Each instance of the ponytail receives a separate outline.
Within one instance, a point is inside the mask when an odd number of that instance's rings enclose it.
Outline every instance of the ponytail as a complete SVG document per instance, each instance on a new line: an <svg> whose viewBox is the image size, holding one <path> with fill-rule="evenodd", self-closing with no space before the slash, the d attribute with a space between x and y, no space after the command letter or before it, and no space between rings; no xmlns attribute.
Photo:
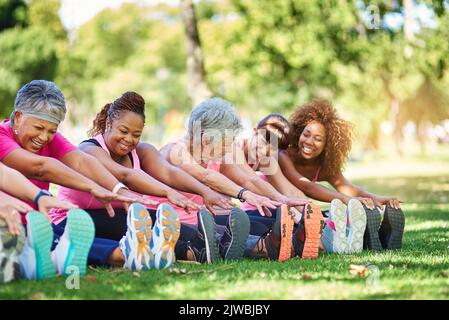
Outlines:
<svg viewBox="0 0 449 320"><path fill-rule="evenodd" d="M88 136L93 137L99 134L103 134L105 132L108 118L108 113L110 109L111 105L111 103L107 103L101 110L97 115L93 122L93 124L92 128L88 131Z"/></svg>

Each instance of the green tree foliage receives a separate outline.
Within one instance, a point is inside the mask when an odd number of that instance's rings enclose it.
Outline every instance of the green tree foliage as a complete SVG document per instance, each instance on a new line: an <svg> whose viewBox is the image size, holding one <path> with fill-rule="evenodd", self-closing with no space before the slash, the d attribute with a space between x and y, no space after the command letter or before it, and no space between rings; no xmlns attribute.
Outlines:
<svg viewBox="0 0 449 320"><path fill-rule="evenodd" d="M2 116L9 115L12 109L17 90L25 83L34 79L53 79L56 69L57 61L55 47L55 41L52 34L48 32L48 30L36 27L31 27L24 29L16 28L7 30L0 33L0 90L1 112Z"/></svg>
<svg viewBox="0 0 449 320"><path fill-rule="evenodd" d="M27 22L27 9L26 2L22 0L0 0L0 31L10 28L17 27L22 27L26 26Z"/></svg>
<svg viewBox="0 0 449 320"><path fill-rule="evenodd" d="M35 79L41 79L54 80L57 73L58 63L61 57L59 53L67 39L66 34L58 15L60 0L34 0L30 3L23 1L10 1L0 0L1 25L9 27L0 33L0 116L7 116L11 112L17 90L25 83Z"/></svg>

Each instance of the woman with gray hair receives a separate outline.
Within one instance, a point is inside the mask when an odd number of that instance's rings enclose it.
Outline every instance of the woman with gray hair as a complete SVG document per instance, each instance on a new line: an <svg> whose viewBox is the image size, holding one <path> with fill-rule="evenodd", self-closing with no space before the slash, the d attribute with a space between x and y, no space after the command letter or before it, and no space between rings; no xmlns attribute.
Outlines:
<svg viewBox="0 0 449 320"><path fill-rule="evenodd" d="M244 243L242 247L247 250L240 253L250 257L264 257L274 260L284 261L291 257L291 246L293 219L288 210L272 197L278 193L270 186L265 189L254 183L255 179L243 171L237 172L240 176L237 183L235 177L235 165L226 161L232 158L232 150L236 147L234 143L236 137L242 129L241 120L233 105L227 101L220 98L212 98L202 102L192 110L187 123L187 135L178 142L165 145L160 152L173 164L180 167L198 180L212 189L226 195L254 205L262 216L271 214L270 209L277 209L280 213L272 229L262 232L250 232L262 234L262 237L251 235L236 237L238 230L235 226L244 225L248 218L245 212L235 207L227 216L226 229L223 237L228 238L227 242L220 239L218 246L221 254L221 243ZM198 223L203 230L215 230L214 226L209 227L200 225L212 220L206 218L204 212L200 212ZM210 236L210 242L206 247L213 248L217 246L215 237ZM251 229L256 226L257 222L251 222ZM281 228L285 228L286 232L281 232Z"/></svg>
<svg viewBox="0 0 449 320"><path fill-rule="evenodd" d="M20 172L41 190L34 200L30 205L37 210L37 204L42 196L50 196L49 189L49 182L87 192L104 204L111 216L115 215L111 205L111 201L122 201L126 204L141 199L136 197L93 157L78 150L57 131L59 125L64 119L66 112L65 100L61 91L53 82L42 80L33 80L22 87L17 94L13 111L10 118L3 121L0 125L0 161L6 165ZM42 215L22 215L22 222L27 225L28 235L34 237L26 242L22 263L23 271L27 278L45 278L56 274L50 255L50 249L53 237L50 222ZM62 264L57 266L60 273L68 273L67 267L71 264L78 264L82 273L85 268L87 256L93 237L93 225L90 218L80 213L73 225L85 225L87 234L83 237L75 237L71 223L72 219L68 219L64 235L58 234L61 238L60 243L65 243L66 247L62 255L68 255L67 247L70 248L70 255L73 259L66 261L65 257L56 260ZM36 230L47 230L44 232L36 232ZM142 199L145 204L149 202Z"/></svg>

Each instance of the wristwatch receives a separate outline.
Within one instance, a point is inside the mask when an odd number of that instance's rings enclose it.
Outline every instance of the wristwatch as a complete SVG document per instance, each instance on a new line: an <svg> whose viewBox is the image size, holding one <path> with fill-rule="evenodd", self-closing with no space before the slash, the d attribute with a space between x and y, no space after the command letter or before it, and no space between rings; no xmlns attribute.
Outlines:
<svg viewBox="0 0 449 320"><path fill-rule="evenodd" d="M35 198L34 201L35 206L38 207L38 203L41 197L44 196L48 196L52 197L53 196L49 191L42 189Z"/></svg>
<svg viewBox="0 0 449 320"><path fill-rule="evenodd" d="M241 202L245 202L245 199L243 199L243 193L248 190L244 188L242 188L239 192L237 196L237 199Z"/></svg>

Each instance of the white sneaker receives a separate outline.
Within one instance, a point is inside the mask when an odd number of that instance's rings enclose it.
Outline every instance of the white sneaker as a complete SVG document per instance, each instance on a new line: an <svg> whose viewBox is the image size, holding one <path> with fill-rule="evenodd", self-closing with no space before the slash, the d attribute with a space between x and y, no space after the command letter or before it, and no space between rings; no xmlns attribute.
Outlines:
<svg viewBox="0 0 449 320"><path fill-rule="evenodd" d="M122 251L125 257L125 263L123 268L133 270L151 269L153 262L153 255L150 249L150 245L149 245L152 235L152 221L146 208L142 205L138 203L134 203L129 206L127 218L127 231L124 237L119 241L119 247Z"/></svg>
<svg viewBox="0 0 449 320"><path fill-rule="evenodd" d="M367 220L366 213L360 201L356 199L351 199L348 203L347 212L348 210L349 228L348 242L349 246L349 253L360 253L363 249L363 242L366 225Z"/></svg>
<svg viewBox="0 0 449 320"><path fill-rule="evenodd" d="M80 209L72 209L68 211L65 229L63 235L60 237L59 242L52 254L52 258L56 265L59 274L64 275L68 275L73 272L75 267L80 276L84 276L87 271L87 262L88 256L95 234L95 227L92 219L88 213Z"/></svg>
<svg viewBox="0 0 449 320"><path fill-rule="evenodd" d="M346 235L346 228L347 222L346 207L342 201L338 199L334 199L331 203L329 214L330 219L334 224L335 228L333 236L333 252L341 254L348 252L349 247Z"/></svg>

